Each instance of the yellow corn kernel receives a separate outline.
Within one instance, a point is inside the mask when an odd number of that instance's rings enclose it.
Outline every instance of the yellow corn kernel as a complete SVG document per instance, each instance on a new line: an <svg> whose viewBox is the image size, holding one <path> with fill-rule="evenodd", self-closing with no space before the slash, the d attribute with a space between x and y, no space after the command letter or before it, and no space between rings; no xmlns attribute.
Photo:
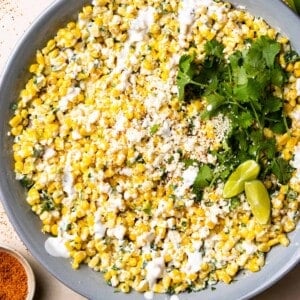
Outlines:
<svg viewBox="0 0 300 300"><path fill-rule="evenodd" d="M249 270L253 272L258 272L260 270L260 266L258 265L257 258L253 258L251 259L246 263L245 268L245 269Z"/></svg>
<svg viewBox="0 0 300 300"><path fill-rule="evenodd" d="M286 235L282 234L278 236L279 243L284 246L288 246L290 242Z"/></svg>
<svg viewBox="0 0 300 300"><path fill-rule="evenodd" d="M170 287L171 281L171 277L169 275L165 275L162 279L162 284L164 289L166 290Z"/></svg>
<svg viewBox="0 0 300 300"><path fill-rule="evenodd" d="M51 227L51 234L55 236L59 235L58 234L58 225L57 224L53 224Z"/></svg>
<svg viewBox="0 0 300 300"><path fill-rule="evenodd" d="M171 276L172 281L174 284L181 283L183 276L183 275L179 270L175 269L173 269L169 274L170 278Z"/></svg>
<svg viewBox="0 0 300 300"><path fill-rule="evenodd" d="M295 222L289 219L286 222L285 220L283 227L284 231L288 233L289 232L293 231L295 228L296 227Z"/></svg>
<svg viewBox="0 0 300 300"><path fill-rule="evenodd" d="M131 257L128 262L128 265L132 267L135 267L137 264L137 259L133 257Z"/></svg>
<svg viewBox="0 0 300 300"><path fill-rule="evenodd" d="M261 243L260 245L259 243L258 249L259 251L264 252L269 252L270 250L270 245L269 247L268 243Z"/></svg>
<svg viewBox="0 0 300 300"><path fill-rule="evenodd" d="M171 255L167 253L167 254L164 255L164 259L166 263L167 263L173 260L173 259L172 255Z"/></svg>
<svg viewBox="0 0 300 300"><path fill-rule="evenodd" d="M129 233L129 238L131 241L135 241L137 237L136 233L132 232Z"/></svg>
<svg viewBox="0 0 300 300"><path fill-rule="evenodd" d="M219 280L225 282L223 283L227 283L227 284L231 282L232 280L231 276L228 274L223 270L216 270L216 274Z"/></svg>
<svg viewBox="0 0 300 300"><path fill-rule="evenodd" d="M46 224L42 226L42 232L46 233L50 233L51 231L51 226L48 224Z"/></svg>
<svg viewBox="0 0 300 300"><path fill-rule="evenodd" d="M11 129L11 131L10 131L12 135L16 136L21 134L22 130L23 130L23 126L22 125L18 125L20 126L17 126Z"/></svg>
<svg viewBox="0 0 300 300"><path fill-rule="evenodd" d="M153 290L155 293L164 293L165 291L164 287L162 283L156 283L155 285L154 283Z"/></svg>
<svg viewBox="0 0 300 300"><path fill-rule="evenodd" d="M127 283L123 282L125 283L121 283L118 287L119 290L124 293L129 293L130 291L130 287Z"/></svg>
<svg viewBox="0 0 300 300"><path fill-rule="evenodd" d="M33 187L31 188L30 188L27 195L27 199L26 199L29 204L31 205L38 204L40 201L40 195L38 191Z"/></svg>
<svg viewBox="0 0 300 300"><path fill-rule="evenodd" d="M235 276L235 275L237 272L239 268L239 267L236 263L233 263L229 264L226 268L226 270L225 270L228 275L232 277Z"/></svg>
<svg viewBox="0 0 300 300"><path fill-rule="evenodd" d="M95 256L89 261L88 266L91 268L95 268L98 264L100 260L98 256Z"/></svg>
<svg viewBox="0 0 300 300"><path fill-rule="evenodd" d="M280 136L277 138L277 141L278 145L283 146L286 144L289 138L289 135L288 134L284 134Z"/></svg>
<svg viewBox="0 0 300 300"><path fill-rule="evenodd" d="M9 125L12 127L15 127L19 125L22 121L22 119L20 115L18 114L16 115L9 121Z"/></svg>
<svg viewBox="0 0 300 300"><path fill-rule="evenodd" d="M288 72L292 72L293 70L293 64L291 63L289 63L286 68L287 73Z"/></svg>
<svg viewBox="0 0 300 300"><path fill-rule="evenodd" d="M76 254L74 256L74 261L75 261L80 264L86 257L86 255L85 251L78 251L80 252L76 252Z"/></svg>
<svg viewBox="0 0 300 300"><path fill-rule="evenodd" d="M294 75L296 78L300 78L300 68L296 68L295 70L294 68Z"/></svg>
<svg viewBox="0 0 300 300"><path fill-rule="evenodd" d="M278 238L274 238L274 239L269 240L267 244L268 244L268 246L272 247L273 246L279 243L279 242Z"/></svg>

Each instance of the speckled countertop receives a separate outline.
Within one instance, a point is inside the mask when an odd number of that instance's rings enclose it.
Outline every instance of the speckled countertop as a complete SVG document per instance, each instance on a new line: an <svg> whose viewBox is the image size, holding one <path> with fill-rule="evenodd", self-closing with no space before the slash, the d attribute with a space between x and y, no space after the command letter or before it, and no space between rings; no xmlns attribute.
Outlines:
<svg viewBox="0 0 300 300"><path fill-rule="evenodd" d="M0 0L0 78L5 64L14 46L24 31L43 10L54 1L52 0ZM32 266L37 280L37 288L35 300L81 300L86 299L72 291L57 280L44 269L30 254L17 235L8 219L0 201L0 244L6 245L17 250L27 258ZM255 298L257 300L281 300L283 299L296 300L300 299L300 266L298 266L271 288Z"/></svg>

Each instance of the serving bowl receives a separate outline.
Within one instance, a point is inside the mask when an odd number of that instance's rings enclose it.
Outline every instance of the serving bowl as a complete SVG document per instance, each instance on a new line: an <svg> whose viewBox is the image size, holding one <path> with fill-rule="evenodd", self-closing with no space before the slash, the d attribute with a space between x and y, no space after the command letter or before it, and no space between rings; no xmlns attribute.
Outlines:
<svg viewBox="0 0 300 300"><path fill-rule="evenodd" d="M12 147L13 139L7 134L9 130L8 122L11 116L10 106L18 99L19 92L29 78L28 67L34 60L36 50L43 47L48 40L56 33L57 29L63 26L69 21L75 19L78 12L83 5L91 2L86 0L62 0L56 2L45 11L26 33L13 53L10 60L5 69L0 87L0 147L1 151L0 162L0 195L7 213L17 232L35 258L55 276L65 284L77 292L91 299L120 299L120 294L116 294L113 289L105 283L100 273L94 272L86 266L81 267L77 272L72 269L69 260L52 257L45 251L44 244L47 237L40 232L40 219L32 213L25 200L25 191L15 178L13 167ZM209 289L194 293L180 295L180 299L190 300L195 299L247 299L261 292L278 280L296 265L300 258L300 252L298 244L300 240L300 234L297 229L290 234L291 243L288 248L276 247L268 254L265 267L259 273L242 274L237 277L237 281L229 285L219 283L213 292ZM266 1L254 0L235 0L231 1L234 5L243 6L253 14L262 17L272 26L288 37L291 41L293 48L300 52L300 41L299 37L300 19L279 0ZM142 294L132 293L130 294L122 294L121 299L144 299ZM156 295L154 299L166 299L166 295Z"/></svg>

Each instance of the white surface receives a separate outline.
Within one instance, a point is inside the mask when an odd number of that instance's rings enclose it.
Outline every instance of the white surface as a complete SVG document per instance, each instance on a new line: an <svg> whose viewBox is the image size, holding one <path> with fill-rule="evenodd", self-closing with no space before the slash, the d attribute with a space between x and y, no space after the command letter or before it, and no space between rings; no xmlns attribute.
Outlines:
<svg viewBox="0 0 300 300"><path fill-rule="evenodd" d="M14 46L22 34L30 25L40 12L53 2L53 0L0 0L0 78L4 66ZM37 282L37 291L35 299L42 300L84 300L84 298L70 290L58 281L45 270L29 253L13 229L0 202L0 243L11 247L22 253L29 261L32 266L36 276ZM293 300L300 299L300 287L299 283L300 273L300 267L297 267L278 283L270 289L254 299L259 300L277 300L286 299Z"/></svg>

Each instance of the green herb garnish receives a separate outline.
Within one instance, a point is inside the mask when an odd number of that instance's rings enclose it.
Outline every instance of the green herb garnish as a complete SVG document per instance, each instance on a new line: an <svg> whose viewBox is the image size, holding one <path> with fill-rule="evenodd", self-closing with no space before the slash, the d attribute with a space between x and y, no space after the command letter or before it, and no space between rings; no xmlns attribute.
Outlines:
<svg viewBox="0 0 300 300"><path fill-rule="evenodd" d="M43 191L40 192L41 202L41 213L45 211L51 211L55 209L55 204L52 198L52 197L49 196L47 192Z"/></svg>
<svg viewBox="0 0 300 300"><path fill-rule="evenodd" d="M286 115L283 108L284 99L274 95L275 88L282 89L288 78L287 74L278 61L278 57L281 50L280 44L265 35L255 40L248 40L245 50L235 52L226 59L223 53L224 46L216 40L208 41L205 46L206 56L202 62L198 62L195 55L183 55L180 60L177 81L179 99L182 103L191 101L200 97L206 101L206 108L201 117L205 120L221 113L230 120L230 130L221 149L214 153L219 161L215 173L218 178L224 181L237 166L247 160L256 160L262 168L261 176L266 176L272 173L277 177L280 183L285 184L290 178L293 170L277 150L275 137L266 138L263 129L268 128L275 134L283 134L288 131L291 121ZM214 179L207 166L200 171L205 173L196 177L194 191L199 197L204 187L204 183L208 186ZM296 55L293 51L288 57L296 60Z"/></svg>
<svg viewBox="0 0 300 300"><path fill-rule="evenodd" d="M150 128L150 134L153 135L159 130L160 126L159 124L156 124L151 127Z"/></svg>
<svg viewBox="0 0 300 300"><path fill-rule="evenodd" d="M199 170L195 180L193 184L192 190L193 192L196 196L196 201L200 201L202 198L204 188L208 187L213 179L213 170L207 165L203 165L199 167Z"/></svg>
<svg viewBox="0 0 300 300"><path fill-rule="evenodd" d="M33 180L29 178L26 176L23 177L23 178L19 180L22 186L26 188L26 189L30 189L33 185L34 184Z"/></svg>

